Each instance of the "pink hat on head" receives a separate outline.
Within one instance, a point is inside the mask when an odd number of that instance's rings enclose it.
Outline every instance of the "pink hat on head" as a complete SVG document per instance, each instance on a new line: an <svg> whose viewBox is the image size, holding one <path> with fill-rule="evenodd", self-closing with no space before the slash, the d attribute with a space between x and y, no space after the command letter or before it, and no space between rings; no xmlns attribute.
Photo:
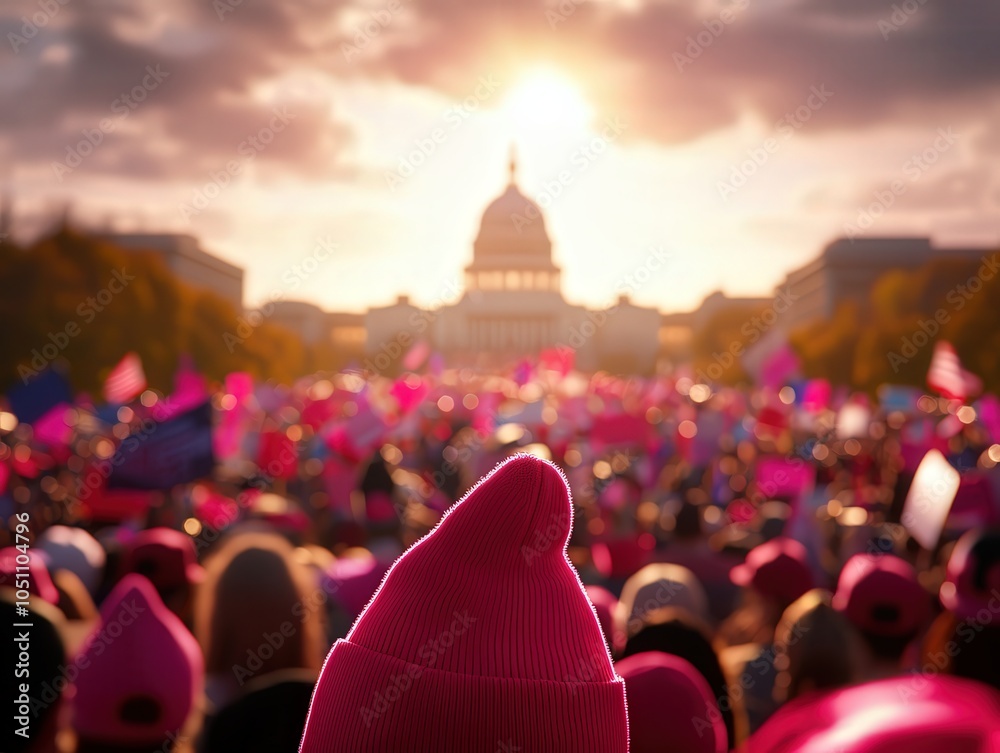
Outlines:
<svg viewBox="0 0 1000 753"><path fill-rule="evenodd" d="M728 746L727 731L707 681L690 663L680 657L656 651L635 654L618 662L615 669L624 680L629 711L630 753L659 753L666 750L676 753L726 753Z"/></svg>
<svg viewBox="0 0 1000 753"><path fill-rule="evenodd" d="M158 527L138 532L129 544L124 563L125 572L134 572L144 576L152 583L161 594L182 586L200 582L204 574L203 568L197 563L197 555L193 540L183 532L164 527Z"/></svg>
<svg viewBox="0 0 1000 753"><path fill-rule="evenodd" d="M741 753L983 753L995 753L1000 742L1000 695L993 688L975 681L950 676L913 674L862 684L816 696L806 696L779 709L747 742Z"/></svg>
<svg viewBox="0 0 1000 753"><path fill-rule="evenodd" d="M614 652L618 647L613 644L614 616L618 601L616 597L608 590L598 585L586 585L585 589L590 600L594 606L602 631L609 646Z"/></svg>
<svg viewBox="0 0 1000 753"><path fill-rule="evenodd" d="M513 750L529 753L625 753L629 749L624 685L615 673L594 611L565 551L573 520L567 481L553 464L528 455L517 455L500 464L447 513L435 529L398 559L346 638L334 644L315 689L301 747L302 753L429 751L436 753Z"/></svg>
<svg viewBox="0 0 1000 753"><path fill-rule="evenodd" d="M991 605L1000 594L1000 531L970 530L963 535L955 545L947 566L945 582L941 585L939 597L943 606L961 619L976 619L980 612L985 610L987 614L995 614L995 609Z"/></svg>
<svg viewBox="0 0 1000 753"><path fill-rule="evenodd" d="M848 560L841 573L832 603L834 608L843 613L858 629L874 635L892 637L909 635L916 632L930 613L930 597L919 583L913 567L900 558L890 554L856 554Z"/></svg>
<svg viewBox="0 0 1000 753"><path fill-rule="evenodd" d="M183 727L201 690L204 673L203 659L197 642L179 619L165 607L152 585L143 576L128 574L111 592L102 606L100 624L87 639L76 662L80 669L76 684L74 728L81 738L110 745L160 745L169 733L175 733Z"/></svg>
<svg viewBox="0 0 1000 753"><path fill-rule="evenodd" d="M16 547L12 546L0 550L0 585L19 590L26 590L29 594L37 596L51 604L58 605L59 595L46 566L41 552L34 552L29 549L25 554Z"/></svg>
<svg viewBox="0 0 1000 753"><path fill-rule="evenodd" d="M805 547L796 540L785 537L777 537L756 547L749 552L744 563L733 568L730 574L732 582L737 585L752 588L763 595L790 604L814 586L814 580L808 564L808 557Z"/></svg>

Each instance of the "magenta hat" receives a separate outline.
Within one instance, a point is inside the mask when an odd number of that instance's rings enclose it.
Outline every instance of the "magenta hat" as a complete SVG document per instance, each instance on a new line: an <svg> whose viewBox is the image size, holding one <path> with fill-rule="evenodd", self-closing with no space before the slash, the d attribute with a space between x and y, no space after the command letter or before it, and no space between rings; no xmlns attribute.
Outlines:
<svg viewBox="0 0 1000 753"><path fill-rule="evenodd" d="M75 715L74 728L81 738L109 745L161 745L167 734L181 730L202 690L204 675L203 659L197 642L180 620L165 607L152 584L141 575L128 574L110 593L101 608L101 622L85 642L76 663L80 670L76 680Z"/></svg>
<svg viewBox="0 0 1000 753"><path fill-rule="evenodd" d="M680 657L656 651L634 654L616 663L616 670L625 682L629 714L630 753L725 753L728 747L726 727L706 680L690 663Z"/></svg>
<svg viewBox="0 0 1000 753"><path fill-rule="evenodd" d="M145 576L161 594L185 585L193 584L201 581L204 574L203 568L197 563L197 554L193 540L184 532L164 527L156 527L138 532L129 544L124 560L124 570Z"/></svg>
<svg viewBox="0 0 1000 753"><path fill-rule="evenodd" d="M983 611L987 615L994 615L995 610L991 603L1000 600L1000 531L970 530L963 535L955 545L948 563L945 582L941 585L939 597L944 607L961 619L981 619L977 616Z"/></svg>
<svg viewBox="0 0 1000 753"><path fill-rule="evenodd" d="M930 597L920 584L913 567L897 556L889 554L878 555L862 553L850 558L842 570L832 602L833 607L844 614L851 623L864 632L887 637L905 636L916 632L930 614Z"/></svg>
<svg viewBox="0 0 1000 753"><path fill-rule="evenodd" d="M25 590L30 594L41 598L51 604L58 605L59 595L44 561L42 553L29 550L24 554L16 547L12 546L0 550L0 585L17 590Z"/></svg>
<svg viewBox="0 0 1000 753"><path fill-rule="evenodd" d="M777 537L756 547L749 552L744 563L736 566L731 571L730 576L733 583L740 586L752 588L763 595L789 604L814 587L814 580L808 564L808 557L805 547L796 540L785 537Z"/></svg>
<svg viewBox="0 0 1000 753"><path fill-rule="evenodd" d="M596 585L586 585L585 589L590 600L594 606L605 639L612 651L615 651L618 647L614 645L613 635L614 627L614 617L618 602L617 598L604 587Z"/></svg>
<svg viewBox="0 0 1000 753"><path fill-rule="evenodd" d="M779 709L750 739L742 753L995 753L1000 748L1000 695L993 688L974 681L950 676L910 674L802 698Z"/></svg>
<svg viewBox="0 0 1000 753"><path fill-rule="evenodd" d="M573 518L568 485L561 472L551 463L522 453L500 464L444 516L436 528L399 558L348 635L334 644L315 689L301 747L301 753L354 753L358 751L460 753L519 749L523 753L627 753L628 737L624 683L615 673L595 612L565 552Z"/></svg>

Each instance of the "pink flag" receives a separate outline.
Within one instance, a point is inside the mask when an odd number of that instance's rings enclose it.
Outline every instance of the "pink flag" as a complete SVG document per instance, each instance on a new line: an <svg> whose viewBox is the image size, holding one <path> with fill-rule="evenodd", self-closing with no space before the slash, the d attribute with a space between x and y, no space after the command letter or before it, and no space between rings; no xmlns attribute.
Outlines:
<svg viewBox="0 0 1000 753"><path fill-rule="evenodd" d="M927 377L928 385L940 393L946 398L963 401L980 393L983 386L980 378L964 369L952 345L945 341L937 341Z"/></svg>
<svg viewBox="0 0 1000 753"><path fill-rule="evenodd" d="M134 352L129 352L112 370L105 381L104 390L104 397L107 402L113 404L121 404L126 403L144 390L147 384L140 357Z"/></svg>
<svg viewBox="0 0 1000 753"><path fill-rule="evenodd" d="M980 421L986 428L990 435L991 439L994 443L1000 443L1000 402L996 395L988 394L980 399L975 406Z"/></svg>
<svg viewBox="0 0 1000 753"><path fill-rule="evenodd" d="M404 356L402 362L403 367L407 370L414 371L424 364L430 354L430 345L424 340L420 340L414 344Z"/></svg>
<svg viewBox="0 0 1000 753"><path fill-rule="evenodd" d="M575 363L575 351L571 348L563 346L559 347L548 348L541 351L539 361L542 368L555 371L564 377L573 370Z"/></svg>
<svg viewBox="0 0 1000 753"><path fill-rule="evenodd" d="M760 382L763 386L778 389L787 384L788 379L799 371L800 363L798 357L790 346L787 342L766 356L761 365Z"/></svg>

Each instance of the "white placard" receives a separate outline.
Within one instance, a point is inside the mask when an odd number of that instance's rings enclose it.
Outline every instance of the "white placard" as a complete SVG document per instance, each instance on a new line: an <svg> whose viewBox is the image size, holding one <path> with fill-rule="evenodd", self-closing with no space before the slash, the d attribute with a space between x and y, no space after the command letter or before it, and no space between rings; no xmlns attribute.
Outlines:
<svg viewBox="0 0 1000 753"><path fill-rule="evenodd" d="M937 449L930 449L923 458L918 467L907 496L902 517L902 523L907 530L920 545L931 551L937 544L960 484L960 475Z"/></svg>

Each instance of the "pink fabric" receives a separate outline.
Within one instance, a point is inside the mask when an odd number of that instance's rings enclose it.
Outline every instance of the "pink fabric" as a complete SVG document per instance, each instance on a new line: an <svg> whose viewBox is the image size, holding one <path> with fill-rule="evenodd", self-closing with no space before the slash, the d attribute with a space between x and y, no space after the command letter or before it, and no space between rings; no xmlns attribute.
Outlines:
<svg viewBox="0 0 1000 753"><path fill-rule="evenodd" d="M304 753L419 750L452 753L505 749L551 753L627 753L628 735L623 683L615 674L595 613L564 551L573 520L568 487L562 474L549 462L519 454L501 464L445 515L436 529L400 557L346 639L335 643L315 690L301 748Z"/></svg>
<svg viewBox="0 0 1000 753"><path fill-rule="evenodd" d="M988 686L969 680L939 675L906 675L816 696L805 697L783 707L758 730L741 750L747 753L993 753L1000 742L1000 694Z"/></svg>
<svg viewBox="0 0 1000 753"><path fill-rule="evenodd" d="M706 680L690 663L680 657L656 651L640 653L623 659L616 664L616 670L624 680L629 712L630 753L661 753L668 750L672 753L726 753L728 739L725 725Z"/></svg>
<svg viewBox="0 0 1000 753"><path fill-rule="evenodd" d="M842 612L857 628L875 635L902 636L917 631L930 614L930 596L920 585L913 567L900 558L890 554L859 554L850 558L841 572L833 602L833 607Z"/></svg>
<svg viewBox="0 0 1000 753"><path fill-rule="evenodd" d="M964 534L955 545L946 568L946 580L940 590L940 601L945 608L961 619L977 619L984 622L984 615L994 615L996 595L1000 590L1000 558L996 555L1000 548L1000 533L994 532L985 533L980 530L971 530Z"/></svg>
<svg viewBox="0 0 1000 753"><path fill-rule="evenodd" d="M614 616L618 603L617 598L609 591L601 586L593 585L586 585L585 589L589 598L593 604L603 633L607 643L613 652L621 647L613 645L613 630Z"/></svg>
<svg viewBox="0 0 1000 753"><path fill-rule="evenodd" d="M204 674L203 662L197 642L180 620L164 606L151 584L141 576L130 573L113 589L102 606L100 624L85 642L76 664L80 670L76 682L74 727L80 737L109 744L158 745L171 732L181 730L201 692ZM157 704L160 715L148 722L127 719L127 704L138 699Z"/></svg>
<svg viewBox="0 0 1000 753"><path fill-rule="evenodd" d="M204 571L197 562L197 555L193 540L183 532L163 527L141 530L130 543L125 559L125 572L137 572L145 576L161 591L201 581Z"/></svg>
<svg viewBox="0 0 1000 753"><path fill-rule="evenodd" d="M58 604L59 595L52 581L41 551L32 551L30 548L25 556L17 547L12 546L0 550L0 586L19 589L19 579L23 585L26 579L28 593L41 598L51 604ZM20 555L28 557L27 571L18 572L18 564L17 559Z"/></svg>
<svg viewBox="0 0 1000 753"><path fill-rule="evenodd" d="M808 565L807 553L803 545L795 540L783 537L778 537L756 547L749 553L744 563L733 568L731 572L731 580L737 585L752 588L762 594L782 602L790 603L811 589L814 585L812 573Z"/></svg>

